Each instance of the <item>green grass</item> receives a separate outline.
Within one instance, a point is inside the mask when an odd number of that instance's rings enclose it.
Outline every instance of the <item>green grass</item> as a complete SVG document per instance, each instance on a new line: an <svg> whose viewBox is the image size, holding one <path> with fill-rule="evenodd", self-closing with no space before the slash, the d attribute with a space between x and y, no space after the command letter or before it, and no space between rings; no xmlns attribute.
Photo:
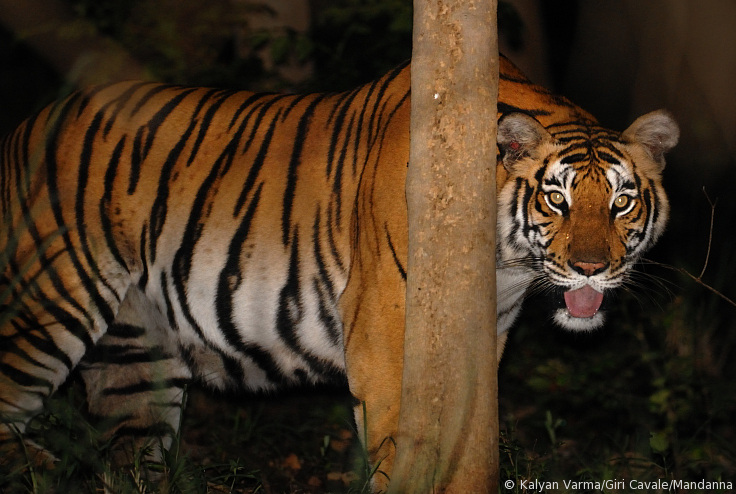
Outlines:
<svg viewBox="0 0 736 494"><path fill-rule="evenodd" d="M278 398L251 397L246 401L231 396L215 395L195 389L190 395L182 432L161 465L154 468L163 478L158 482L149 482L143 462L136 462L131 468L114 470L106 460L107 442L87 421L83 411L82 385L72 382L48 402L47 411L31 423L27 435L50 449L60 459L55 469L48 471L23 471L0 480L0 492L47 492L52 488L58 492L175 493L233 492L237 493L274 492L362 492L367 484L360 477L362 454L356 443L346 394L317 390L315 397L295 392Z"/></svg>

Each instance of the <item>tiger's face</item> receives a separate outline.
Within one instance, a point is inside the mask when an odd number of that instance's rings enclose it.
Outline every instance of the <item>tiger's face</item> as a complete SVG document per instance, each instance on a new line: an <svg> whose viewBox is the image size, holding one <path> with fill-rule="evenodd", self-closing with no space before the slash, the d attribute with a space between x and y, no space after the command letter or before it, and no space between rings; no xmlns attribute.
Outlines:
<svg viewBox="0 0 736 494"><path fill-rule="evenodd" d="M554 313L555 323L570 330L590 330L601 326L605 319L600 306L608 293L626 282L635 261L662 234L668 217L669 205L660 181L664 165L663 155L676 144L679 133L677 126L668 113L659 110L637 119L624 133L615 133L591 124L576 124L553 126L546 129L533 118L519 113L507 115L499 121L498 138L502 166L499 196L499 230L500 268L528 270L531 289L548 292L558 297L560 307Z"/></svg>

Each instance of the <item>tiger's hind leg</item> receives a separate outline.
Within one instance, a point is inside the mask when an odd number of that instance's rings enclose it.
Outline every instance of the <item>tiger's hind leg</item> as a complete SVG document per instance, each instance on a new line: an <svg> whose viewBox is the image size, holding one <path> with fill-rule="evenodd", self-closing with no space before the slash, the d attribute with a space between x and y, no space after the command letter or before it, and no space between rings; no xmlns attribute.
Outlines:
<svg viewBox="0 0 736 494"><path fill-rule="evenodd" d="M106 334L80 364L80 371L86 387L89 410L95 420L100 422L111 441L111 463L117 467L130 465L138 459L150 463L161 463L164 449L168 449L178 431L185 398L185 388L193 375L181 357L172 331L160 310L136 287L131 287L122 303L117 317Z"/></svg>
<svg viewBox="0 0 736 494"><path fill-rule="evenodd" d="M26 437L26 428L31 419L43 411L46 399L62 385L84 355L107 329L106 319L99 308L104 303L105 310L114 313L118 306L112 295L98 305L90 302L84 291L74 284L62 285L58 277L53 281L56 285L44 283L61 271L50 269L31 274L28 280L7 276L10 269L0 276L0 379L0 472L21 471L29 467L53 468L56 460L54 455Z"/></svg>

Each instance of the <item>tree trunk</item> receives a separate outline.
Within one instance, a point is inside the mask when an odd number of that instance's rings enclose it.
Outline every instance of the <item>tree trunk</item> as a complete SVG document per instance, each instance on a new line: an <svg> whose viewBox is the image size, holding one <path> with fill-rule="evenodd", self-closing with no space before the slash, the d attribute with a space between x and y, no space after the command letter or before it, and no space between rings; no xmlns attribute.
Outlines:
<svg viewBox="0 0 736 494"><path fill-rule="evenodd" d="M498 438L495 265L496 194L495 190L498 59L496 23L496 0L415 0L411 103L411 151L406 187L409 224L409 246L404 373L396 462L390 486L391 492L498 492Z"/></svg>

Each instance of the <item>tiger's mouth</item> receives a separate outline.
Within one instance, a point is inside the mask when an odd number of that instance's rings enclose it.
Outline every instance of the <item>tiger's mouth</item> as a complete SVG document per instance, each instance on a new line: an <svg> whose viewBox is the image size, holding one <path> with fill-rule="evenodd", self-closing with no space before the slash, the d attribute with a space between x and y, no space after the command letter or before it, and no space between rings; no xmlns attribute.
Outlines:
<svg viewBox="0 0 736 494"><path fill-rule="evenodd" d="M586 285L581 288L564 292L564 299L567 310L572 317L579 318L589 318L594 317L599 310L603 299L603 293L600 293L589 285Z"/></svg>
<svg viewBox="0 0 736 494"><path fill-rule="evenodd" d="M554 321L559 325L566 329L574 331L588 331L599 328L604 322L604 312L601 308L604 297L603 293L599 292L589 285L586 285L581 288L564 292L563 297L564 303L564 307L559 307L555 312L554 317Z"/></svg>

